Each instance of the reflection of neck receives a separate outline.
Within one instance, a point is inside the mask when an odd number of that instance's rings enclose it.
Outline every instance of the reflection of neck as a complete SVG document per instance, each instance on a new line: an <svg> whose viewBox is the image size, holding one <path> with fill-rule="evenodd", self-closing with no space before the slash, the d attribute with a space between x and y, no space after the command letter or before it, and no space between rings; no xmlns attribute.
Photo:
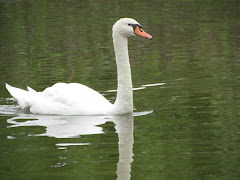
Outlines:
<svg viewBox="0 0 240 180"><path fill-rule="evenodd" d="M129 115L122 116L118 116L118 117L115 122L116 126L116 130L119 138L119 161L117 165L117 170L118 180L130 180L131 176L131 164L133 161L133 145L134 141L133 132L133 118L132 114L127 114Z"/></svg>
<svg viewBox="0 0 240 180"><path fill-rule="evenodd" d="M113 41L117 66L118 87L117 92L117 96L115 104L114 103L115 112L123 114L124 113L132 113L133 109L133 98L132 85L131 72L129 59L128 50L128 41L126 37L124 37L118 33L113 33Z"/></svg>

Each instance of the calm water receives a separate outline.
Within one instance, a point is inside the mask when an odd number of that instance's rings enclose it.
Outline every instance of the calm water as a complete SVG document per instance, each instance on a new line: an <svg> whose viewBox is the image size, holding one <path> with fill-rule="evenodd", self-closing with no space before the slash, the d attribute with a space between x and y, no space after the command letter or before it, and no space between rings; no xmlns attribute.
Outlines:
<svg viewBox="0 0 240 180"><path fill-rule="evenodd" d="M0 156L0 179L137 179L239 179L240 175L240 28L240 4L234 0L192 0L126 1L6 1L0 1ZM99 91L114 103L116 84L116 68L112 44L111 27L120 17L132 17L141 23L145 31L154 36L152 41L135 36L129 40L129 46L133 80L135 112L133 116L105 117L59 116L40 116L21 112L4 87L5 82L21 88L28 86L40 91L57 82L79 82Z"/></svg>

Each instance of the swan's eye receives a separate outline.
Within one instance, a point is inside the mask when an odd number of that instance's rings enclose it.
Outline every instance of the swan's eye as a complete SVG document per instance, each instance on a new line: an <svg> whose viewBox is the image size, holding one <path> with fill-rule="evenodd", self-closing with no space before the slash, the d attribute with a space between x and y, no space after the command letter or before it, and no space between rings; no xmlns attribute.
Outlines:
<svg viewBox="0 0 240 180"><path fill-rule="evenodd" d="M131 24L129 23L128 25L133 27L134 29L135 30L137 26L140 28L141 28L143 27L139 24Z"/></svg>

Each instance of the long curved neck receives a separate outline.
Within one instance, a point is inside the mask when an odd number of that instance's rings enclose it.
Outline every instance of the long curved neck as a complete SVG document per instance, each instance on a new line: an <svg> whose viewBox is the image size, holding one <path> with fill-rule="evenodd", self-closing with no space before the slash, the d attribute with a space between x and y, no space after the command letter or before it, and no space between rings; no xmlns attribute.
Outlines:
<svg viewBox="0 0 240 180"><path fill-rule="evenodd" d="M132 113L133 111L133 99L132 84L131 71L129 59L128 50L128 41L126 37L124 37L117 33L113 33L113 41L115 53L117 67L118 87L117 92L117 96L116 100L114 104L114 110L115 112L120 114L127 113Z"/></svg>

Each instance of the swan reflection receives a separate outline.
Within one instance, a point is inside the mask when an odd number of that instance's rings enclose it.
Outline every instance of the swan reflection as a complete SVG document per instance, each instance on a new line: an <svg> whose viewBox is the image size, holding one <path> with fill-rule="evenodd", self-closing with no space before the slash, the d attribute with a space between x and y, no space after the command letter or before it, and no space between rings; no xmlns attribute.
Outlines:
<svg viewBox="0 0 240 180"><path fill-rule="evenodd" d="M7 127L31 126L42 126L46 127L46 132L42 134L35 134L35 136L45 136L59 138L69 138L78 137L81 135L102 134L103 132L102 128L97 126L98 125L104 124L105 122L109 121L109 117L89 116L52 116L34 115L30 116L14 117L12 118L7 120L8 123L13 124ZM19 122L19 120L27 120L23 122Z"/></svg>
<svg viewBox="0 0 240 180"><path fill-rule="evenodd" d="M133 132L133 115L131 114L126 115L122 116L56 116L34 115L30 114L28 115L24 114L24 115L18 117L14 117L7 120L10 125L8 127L36 126L41 126L46 127L46 132L39 134L35 134L32 136L45 136L57 138L67 138L80 137L81 135L85 135L100 134L104 133L103 128L98 125L104 124L109 121L115 123L116 133L118 134L118 138L119 160L117 164L117 171L118 179L130 179L131 175L131 164L133 161L133 145L134 141ZM60 143L55 145L60 149L68 146L81 145L89 145L89 143ZM145 112L143 113L135 113L136 116L150 113L152 112Z"/></svg>

